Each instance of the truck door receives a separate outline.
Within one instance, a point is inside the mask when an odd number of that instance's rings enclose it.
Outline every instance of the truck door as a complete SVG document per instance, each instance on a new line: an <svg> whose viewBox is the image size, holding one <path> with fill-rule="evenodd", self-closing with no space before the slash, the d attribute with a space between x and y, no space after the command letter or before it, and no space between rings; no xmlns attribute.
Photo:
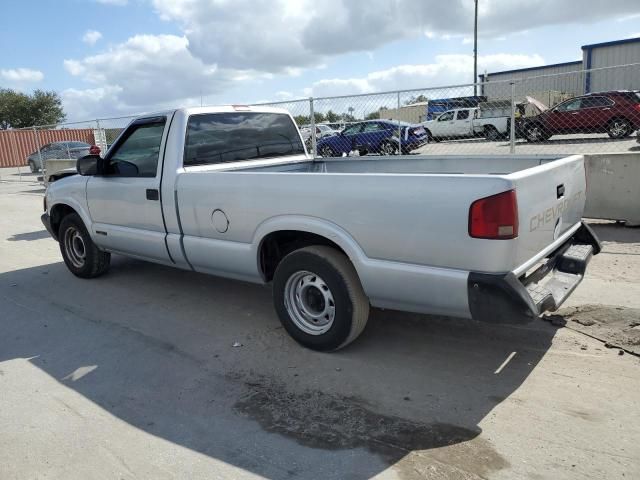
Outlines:
<svg viewBox="0 0 640 480"><path fill-rule="evenodd" d="M87 199L90 213L93 223L93 234L97 244L111 251L124 253L146 259L171 262L165 243L165 230L160 197L160 185L162 165L160 152L166 140L167 120L165 115L135 120L117 140L105 158L104 175L91 177L87 184Z"/></svg>
<svg viewBox="0 0 640 480"><path fill-rule="evenodd" d="M440 115L435 121L432 127L433 128L432 133L434 136L445 139L450 138L454 136L454 121L455 111L447 111Z"/></svg>
<svg viewBox="0 0 640 480"><path fill-rule="evenodd" d="M472 135L472 117L469 109L461 109L456 111L456 117L454 123L454 135L458 137L463 137Z"/></svg>

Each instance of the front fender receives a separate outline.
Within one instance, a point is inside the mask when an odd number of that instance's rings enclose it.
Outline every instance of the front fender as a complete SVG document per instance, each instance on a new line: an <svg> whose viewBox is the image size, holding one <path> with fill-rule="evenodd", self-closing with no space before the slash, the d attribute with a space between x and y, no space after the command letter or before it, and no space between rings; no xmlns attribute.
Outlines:
<svg viewBox="0 0 640 480"><path fill-rule="evenodd" d="M77 175L64 178L49 185L45 194L47 207L47 212L50 216L55 207L61 205L65 205L76 211L81 218L93 240L92 226L92 222L86 198L86 187L89 177L84 177Z"/></svg>

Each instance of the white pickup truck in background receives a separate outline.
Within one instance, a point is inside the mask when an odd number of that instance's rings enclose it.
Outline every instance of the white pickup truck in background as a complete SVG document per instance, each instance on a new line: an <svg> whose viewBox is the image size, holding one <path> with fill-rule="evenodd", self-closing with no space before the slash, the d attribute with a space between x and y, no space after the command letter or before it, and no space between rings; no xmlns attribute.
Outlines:
<svg viewBox="0 0 640 480"><path fill-rule="evenodd" d="M91 154L78 160L77 171L48 185L42 223L59 244L62 256L71 273L87 279L106 273L112 253L194 271L260 283L272 282L274 306L283 325L295 340L310 348L327 351L338 349L356 339L367 323L370 306L478 319L491 322L521 322L558 307L582 280L588 262L601 248L591 229L581 221L586 189L584 157L578 155L547 162L535 157L456 157L394 156L312 159L290 114L281 109L231 106L170 110L135 119L122 133L103 158Z"/></svg>
<svg viewBox="0 0 640 480"><path fill-rule="evenodd" d="M435 141L450 140L479 137L483 137L491 141L509 137L511 120L509 112L505 112L503 105L494 105L499 102L487 102L478 107L470 108L459 108L446 111L434 119L421 124L426 128L430 139Z"/></svg>

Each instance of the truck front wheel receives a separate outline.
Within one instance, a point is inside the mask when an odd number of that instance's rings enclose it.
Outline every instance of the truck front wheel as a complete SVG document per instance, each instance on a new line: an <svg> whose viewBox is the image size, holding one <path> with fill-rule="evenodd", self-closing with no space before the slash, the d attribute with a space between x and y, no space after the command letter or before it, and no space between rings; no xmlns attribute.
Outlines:
<svg viewBox="0 0 640 480"><path fill-rule="evenodd" d="M81 218L75 213L71 213L63 218L61 222L58 234L60 249L65 263L68 269L75 275L82 278L94 278L106 272L110 263L110 253L101 251L93 242Z"/></svg>
<svg viewBox="0 0 640 480"><path fill-rule="evenodd" d="M354 267L346 256L332 247L317 245L296 250L286 256L279 264L276 269L273 282L274 305L282 324L289 334L299 343L308 348L321 351L335 351L354 341L364 330L369 314L369 302L363 290Z"/></svg>

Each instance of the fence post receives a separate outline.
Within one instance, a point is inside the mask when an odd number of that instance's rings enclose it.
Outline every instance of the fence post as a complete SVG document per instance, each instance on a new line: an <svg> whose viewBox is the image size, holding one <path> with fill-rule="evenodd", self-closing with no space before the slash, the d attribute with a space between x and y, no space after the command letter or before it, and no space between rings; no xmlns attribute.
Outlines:
<svg viewBox="0 0 640 480"><path fill-rule="evenodd" d="M316 152L317 142L315 122L314 105L313 97L309 97L310 111L310 116L311 134L312 144L311 142L312 148L311 146L313 158L316 158Z"/></svg>
<svg viewBox="0 0 640 480"><path fill-rule="evenodd" d="M398 155L402 155L402 132L400 120L400 107L401 109L400 100L400 91L398 91L397 94L397 105L398 127L398 137L399 141L398 146Z"/></svg>
<svg viewBox="0 0 640 480"><path fill-rule="evenodd" d="M36 127L33 127L33 130L37 148L39 161L40 163L40 170L42 174L43 179L44 181L45 175L45 166L44 162L42 158L41 148L39 140L39 136Z"/></svg>
<svg viewBox="0 0 640 480"><path fill-rule="evenodd" d="M515 154L515 82L511 82L511 105L510 128L510 154Z"/></svg>

